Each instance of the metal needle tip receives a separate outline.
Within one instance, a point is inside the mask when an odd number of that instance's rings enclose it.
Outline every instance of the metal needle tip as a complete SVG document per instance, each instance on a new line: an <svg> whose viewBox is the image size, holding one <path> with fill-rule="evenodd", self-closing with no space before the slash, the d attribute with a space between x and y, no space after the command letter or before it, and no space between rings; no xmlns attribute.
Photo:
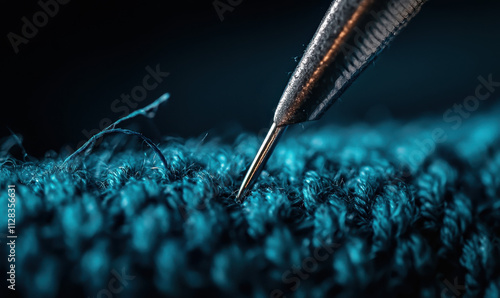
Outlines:
<svg viewBox="0 0 500 298"><path fill-rule="evenodd" d="M283 132L285 132L287 126L278 126L274 122L269 131L258 152L245 176L236 198L241 203L246 190L250 188L258 177L264 166L270 156Z"/></svg>

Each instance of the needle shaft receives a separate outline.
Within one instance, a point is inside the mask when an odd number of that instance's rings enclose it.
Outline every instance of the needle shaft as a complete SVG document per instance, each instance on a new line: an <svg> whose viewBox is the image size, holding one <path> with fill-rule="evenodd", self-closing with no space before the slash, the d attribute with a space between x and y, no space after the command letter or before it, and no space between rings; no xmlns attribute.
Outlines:
<svg viewBox="0 0 500 298"><path fill-rule="evenodd" d="M266 162L274 149L280 137L286 130L287 126L278 126L274 122L261 146L248 171L245 177L237 195L237 200L240 202L246 190L250 188L258 177L263 168L263 166Z"/></svg>
<svg viewBox="0 0 500 298"><path fill-rule="evenodd" d="M273 125L245 177L236 199L241 202L246 190L254 183L272 152L279 138L286 128L290 125L319 119L324 113L341 95L359 75L379 54L419 11L421 6L426 0L333 0L322 21L290 79L279 102L273 118Z"/></svg>

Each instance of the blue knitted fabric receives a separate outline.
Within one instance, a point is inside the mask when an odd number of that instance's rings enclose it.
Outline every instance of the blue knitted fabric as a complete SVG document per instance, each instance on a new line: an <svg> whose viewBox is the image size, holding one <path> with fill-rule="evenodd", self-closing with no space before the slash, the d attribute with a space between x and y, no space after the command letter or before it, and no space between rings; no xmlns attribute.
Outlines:
<svg viewBox="0 0 500 298"><path fill-rule="evenodd" d="M64 156L52 155L40 160L16 160L4 151L1 161L0 184L2 197L6 197L8 184L17 184L16 227L18 235L16 249L16 293L28 297L187 297L192 296L215 297L372 297L414 296L425 297L500 297L500 118L500 105L489 111L476 111L456 128L437 117L404 122L388 121L376 125L324 126L302 130L298 127L284 136L255 186L242 205L235 202L235 196L244 175L262 140L252 134L241 134L231 143L212 136L195 139L164 138L158 146L167 161L166 168L153 150L131 136L109 136L91 153L61 167ZM7 205L3 199L0 209L3 227L7 226ZM1 269L7 271L7 250L2 243Z"/></svg>

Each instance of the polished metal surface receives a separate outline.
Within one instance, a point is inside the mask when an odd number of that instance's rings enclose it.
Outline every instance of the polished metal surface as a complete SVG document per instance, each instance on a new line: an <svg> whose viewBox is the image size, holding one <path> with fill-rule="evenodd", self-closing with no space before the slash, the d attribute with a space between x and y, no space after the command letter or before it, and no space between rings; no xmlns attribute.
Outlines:
<svg viewBox="0 0 500 298"><path fill-rule="evenodd" d="M341 96L344 91L387 45L419 10L425 0L396 0L388 1L366 0L337 0L332 3L319 27L292 76L279 102L273 121L279 126L292 124L319 119L328 108Z"/></svg>
<svg viewBox="0 0 500 298"><path fill-rule="evenodd" d="M246 189L251 186L259 175L263 168L263 167L270 156L277 142L286 129L286 126L278 127L274 122L254 159L245 177L237 195L237 200L240 201L244 194Z"/></svg>
<svg viewBox="0 0 500 298"><path fill-rule="evenodd" d="M425 0L334 0L327 12L288 83L278 104L274 117L273 130L276 131L289 125L319 119L324 113L342 94L345 90L378 55L413 17L417 14ZM246 188L250 187L274 148L277 138L272 141L272 146L265 145L269 138L266 138L244 180L237 197L240 201Z"/></svg>

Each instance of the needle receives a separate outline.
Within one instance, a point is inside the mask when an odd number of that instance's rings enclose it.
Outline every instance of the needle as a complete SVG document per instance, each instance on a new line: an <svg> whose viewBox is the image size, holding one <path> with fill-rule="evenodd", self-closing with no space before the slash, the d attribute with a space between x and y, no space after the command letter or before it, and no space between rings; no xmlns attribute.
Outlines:
<svg viewBox="0 0 500 298"><path fill-rule="evenodd" d="M278 127L274 122L268 133L259 150L248 171L238 192L237 197L239 202L245 190L248 187L253 184L255 180L259 175L272 152L277 142L281 136L286 130L287 126Z"/></svg>
<svg viewBox="0 0 500 298"><path fill-rule="evenodd" d="M244 179L237 195L237 201L242 201L248 189L253 185L273 151L280 137L289 125L319 119L324 113L341 95L359 75L378 55L406 25L411 18L417 14L425 0L334 0L330 6L287 85L277 107L272 126L251 165Z"/></svg>

